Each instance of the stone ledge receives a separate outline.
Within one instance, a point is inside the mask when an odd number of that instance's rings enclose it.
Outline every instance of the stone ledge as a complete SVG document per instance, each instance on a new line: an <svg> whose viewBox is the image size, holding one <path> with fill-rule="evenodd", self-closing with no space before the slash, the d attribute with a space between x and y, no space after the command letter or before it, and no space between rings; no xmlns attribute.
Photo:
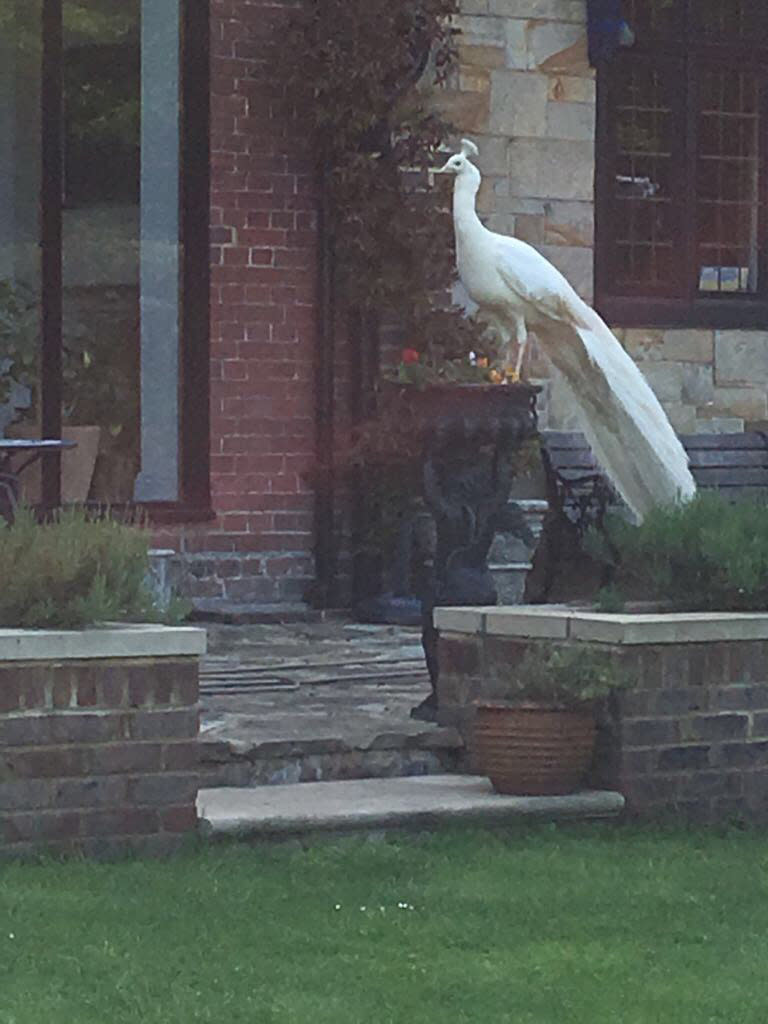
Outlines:
<svg viewBox="0 0 768 1024"><path fill-rule="evenodd" d="M694 643L768 640L768 613L742 613L728 612L616 614L599 613L554 605L521 605L512 607L489 607L437 608L434 614L435 628L448 632L510 637L549 639L570 639L620 645Z"/></svg>
<svg viewBox="0 0 768 1024"><path fill-rule="evenodd" d="M197 656L206 653L206 633L204 629L193 627L171 627L154 624L128 623L124 624L108 624L83 630L54 630L0 629L0 661L29 662L101 659L112 659Z"/></svg>
<svg viewBox="0 0 768 1024"><path fill-rule="evenodd" d="M210 837L232 836L253 839L335 832L356 832L392 828L420 828L460 822L498 825L519 823L530 819L563 820L615 817L623 811L624 799L618 792L587 791L567 796L549 797L512 797L495 794L488 780L480 776L435 775L422 777L317 783L249 789L234 788L202 789L197 797L201 832Z"/></svg>

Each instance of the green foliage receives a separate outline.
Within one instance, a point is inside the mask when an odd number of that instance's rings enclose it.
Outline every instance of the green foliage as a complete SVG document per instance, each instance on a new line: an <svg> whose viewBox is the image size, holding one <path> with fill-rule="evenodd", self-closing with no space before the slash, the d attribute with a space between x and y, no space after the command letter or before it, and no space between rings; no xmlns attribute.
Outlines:
<svg viewBox="0 0 768 1024"><path fill-rule="evenodd" d="M618 557L618 584L622 590L630 589L647 599L664 602L679 610L747 611L768 609L768 506L750 502L730 503L717 494L703 492L686 504L655 508L637 528L619 519L609 519L607 526L608 539Z"/></svg>
<svg viewBox="0 0 768 1024"><path fill-rule="evenodd" d="M601 588L597 594L596 607L599 612L606 613L621 613L625 607L625 599L620 589L616 586L612 584Z"/></svg>
<svg viewBox="0 0 768 1024"><path fill-rule="evenodd" d="M11 380L32 389L36 378L39 342L38 305L30 288L0 278L0 403L6 401L9 395Z"/></svg>
<svg viewBox="0 0 768 1024"><path fill-rule="evenodd" d="M486 384L491 383L488 369L472 365L469 361L460 359L435 361L427 357L416 362L410 363L401 362L392 373L387 373L386 378L400 384L412 385L421 388L451 384Z"/></svg>
<svg viewBox="0 0 768 1024"><path fill-rule="evenodd" d="M107 517L90 521L84 511L75 508L62 511L52 523L39 524L29 510L20 509L14 525L0 528L0 624L6 627L42 628L79 628L103 621L160 621L165 617L156 606L147 582L149 567L149 533L135 526L125 525ZM175 605L170 614L178 613Z"/></svg>
<svg viewBox="0 0 768 1024"><path fill-rule="evenodd" d="M515 703L530 703L568 707L603 698L615 689L633 686L634 680L621 666L614 652L601 650L585 645L557 645L545 643L529 647L518 665L514 667L505 699Z"/></svg>
<svg viewBox="0 0 768 1024"><path fill-rule="evenodd" d="M285 47L284 79L291 102L308 120L323 173L330 215L327 230L334 247L340 295L347 304L361 308L395 309L412 346L423 352L429 348L429 337L439 332L448 358L465 355L478 344L467 340L467 324L439 309L455 276L452 221L446 181L442 188L431 186L426 172L446 161L439 149L447 142L452 127L429 109L424 94L414 87L427 55L435 83L443 83L452 68L454 34L449 18L458 12L458 0L309 0L294 16Z"/></svg>

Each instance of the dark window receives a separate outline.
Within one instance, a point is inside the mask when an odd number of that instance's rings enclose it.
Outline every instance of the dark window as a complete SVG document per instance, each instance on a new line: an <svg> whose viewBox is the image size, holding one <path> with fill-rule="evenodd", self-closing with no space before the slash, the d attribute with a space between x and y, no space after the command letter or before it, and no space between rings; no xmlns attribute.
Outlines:
<svg viewBox="0 0 768 1024"><path fill-rule="evenodd" d="M64 185L66 202L69 207L79 207L109 202L139 202L141 87L140 50L137 42L133 44L80 45L67 47L63 68L64 90Z"/></svg>
<svg viewBox="0 0 768 1024"><path fill-rule="evenodd" d="M768 7L763 0L627 0L625 11L638 41L598 71L597 224L596 287L598 305L610 320L627 324L735 326L764 325L768 314L768 262L766 251L766 218L768 111Z"/></svg>
<svg viewBox="0 0 768 1024"><path fill-rule="evenodd" d="M0 433L7 428L19 437L58 437L72 430L78 450L30 467L22 479L25 499L50 505L87 500L112 507L143 502L158 516L198 519L209 515L208 327L209 319L209 5L207 0L0 0L0 318L11 325L0 337L0 379L10 370L10 393L0 385Z"/></svg>

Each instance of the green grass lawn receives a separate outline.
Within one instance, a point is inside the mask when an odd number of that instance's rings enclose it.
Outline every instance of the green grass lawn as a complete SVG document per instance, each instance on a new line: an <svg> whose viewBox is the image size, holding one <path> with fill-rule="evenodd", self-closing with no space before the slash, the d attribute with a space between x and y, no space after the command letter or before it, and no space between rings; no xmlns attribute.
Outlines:
<svg viewBox="0 0 768 1024"><path fill-rule="evenodd" d="M437 835L422 841L323 845L309 851L237 847L208 848L167 862L13 864L0 867L0 1024L188 1024L199 1021L225 1024L450 1024L457 1022L528 1024L764 1024L768 1019L768 836L740 832L722 836L583 827L565 831L543 828L512 836L476 831Z"/></svg>

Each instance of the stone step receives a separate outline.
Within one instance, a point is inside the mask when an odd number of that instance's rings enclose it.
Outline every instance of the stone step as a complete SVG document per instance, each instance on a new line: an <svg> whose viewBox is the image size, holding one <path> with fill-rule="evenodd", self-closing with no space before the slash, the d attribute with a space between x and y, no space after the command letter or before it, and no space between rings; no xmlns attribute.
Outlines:
<svg viewBox="0 0 768 1024"><path fill-rule="evenodd" d="M203 733L201 751L203 782L209 786L240 787L270 786L288 783L304 783L404 776L421 776L444 773L461 767L465 755L464 744L456 729L414 722L411 729L380 733L374 736L355 736L350 729L347 735L301 736L285 739L257 738L254 729L242 728L239 739L222 740L210 738L213 731Z"/></svg>
<svg viewBox="0 0 768 1024"><path fill-rule="evenodd" d="M563 821L615 818L621 814L625 803L619 792L585 791L566 796L546 797L525 797L503 796L494 793L488 780L479 776L442 774L422 777L360 780L265 787L202 789L197 797L200 834L210 838L233 837L250 840L299 839L308 840L337 835L374 835L391 831L422 831L455 824L507 826L534 820Z"/></svg>

